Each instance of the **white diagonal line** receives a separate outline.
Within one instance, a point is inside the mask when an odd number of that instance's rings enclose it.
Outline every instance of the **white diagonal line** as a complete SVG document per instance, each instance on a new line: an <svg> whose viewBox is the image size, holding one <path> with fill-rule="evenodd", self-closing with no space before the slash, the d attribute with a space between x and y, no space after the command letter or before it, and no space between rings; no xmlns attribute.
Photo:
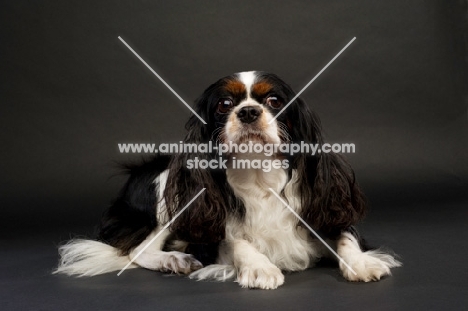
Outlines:
<svg viewBox="0 0 468 311"><path fill-rule="evenodd" d="M267 123L270 124L281 114L287 109L289 105L297 99L321 74L339 57L353 42L356 38L355 36L354 38L333 58L311 81L301 90L301 91L297 93L295 97L291 100L289 102L286 106L284 106L282 110L276 114L276 116L271 119L271 120Z"/></svg>
<svg viewBox="0 0 468 311"><path fill-rule="evenodd" d="M322 238L304 221L287 203L271 188L268 189L288 208L305 226L323 243L338 259L341 262L355 275L357 275L357 273L339 256Z"/></svg>
<svg viewBox="0 0 468 311"><path fill-rule="evenodd" d="M204 119L199 116L185 101L182 97L178 95L178 94L169 84L165 82L166 81L154 71L137 53L119 36L119 40L140 60L160 81L181 101L193 114L201 120L203 124L207 124L204 120Z"/></svg>
<svg viewBox="0 0 468 311"><path fill-rule="evenodd" d="M156 234L147 244L144 248L140 250L137 254L117 275L118 276L130 266L147 248L162 234L162 232L166 230L183 212L194 202L196 198L202 194L205 190L207 188L203 188L191 201L187 203L185 207L174 216L161 230L161 231Z"/></svg>

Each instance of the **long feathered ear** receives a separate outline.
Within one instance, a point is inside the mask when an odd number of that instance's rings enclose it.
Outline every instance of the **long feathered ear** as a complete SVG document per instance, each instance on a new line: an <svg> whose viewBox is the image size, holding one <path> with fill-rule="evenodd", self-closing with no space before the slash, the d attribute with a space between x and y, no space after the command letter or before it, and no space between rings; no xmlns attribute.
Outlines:
<svg viewBox="0 0 468 311"><path fill-rule="evenodd" d="M297 168L299 188L302 204L301 217L314 228L328 235L335 235L362 219L366 211L366 201L355 179L354 173L351 167L340 154L322 152L312 156L308 154L298 154L293 160L293 168ZM318 118L300 98L291 108L288 114L293 120L297 120L291 128L292 139L297 142L302 141L322 145L323 141L322 129Z"/></svg>
<svg viewBox="0 0 468 311"><path fill-rule="evenodd" d="M205 243L218 242L224 238L226 218L228 214L236 211L237 203L227 183L225 171L221 169L186 168L189 160L211 160L217 158L216 153L201 153L180 153L175 155L169 166L169 173L164 194L164 198L167 210L171 218L191 201L202 188L207 188L174 222L171 229L179 238L192 243ZM187 134L183 142L189 144L195 144L208 143L211 139L216 128L210 109L214 85L205 91L203 95L197 100L195 111L208 123L204 125L196 116L192 116L186 124Z"/></svg>

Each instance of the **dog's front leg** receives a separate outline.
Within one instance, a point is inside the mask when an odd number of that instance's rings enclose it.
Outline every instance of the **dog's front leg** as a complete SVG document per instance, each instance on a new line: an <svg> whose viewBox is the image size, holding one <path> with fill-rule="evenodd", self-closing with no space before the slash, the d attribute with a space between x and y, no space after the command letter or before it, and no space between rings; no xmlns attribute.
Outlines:
<svg viewBox="0 0 468 311"><path fill-rule="evenodd" d="M239 239L226 242L234 265L237 270L237 281L242 287L247 288L274 289L280 286L284 283L284 276L279 268L272 263L270 261L265 255L261 253L252 245L248 241Z"/></svg>
<svg viewBox="0 0 468 311"><path fill-rule="evenodd" d="M341 272L346 279L350 281L362 281L366 282L379 280L384 276L391 274L390 268L398 267L402 264L392 255L379 250L361 251L360 242L357 237L357 231L354 230L355 234L351 232L343 232L340 236L337 242L337 254L344 260L339 263Z"/></svg>

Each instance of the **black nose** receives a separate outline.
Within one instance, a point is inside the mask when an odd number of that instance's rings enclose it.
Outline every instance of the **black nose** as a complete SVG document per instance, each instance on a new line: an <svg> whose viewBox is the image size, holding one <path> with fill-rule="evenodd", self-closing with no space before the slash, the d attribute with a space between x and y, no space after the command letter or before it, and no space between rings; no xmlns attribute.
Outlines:
<svg viewBox="0 0 468 311"><path fill-rule="evenodd" d="M262 109L261 107L249 106L245 106L240 109L237 113L238 118L244 123L251 123L257 119L261 114L263 110Z"/></svg>

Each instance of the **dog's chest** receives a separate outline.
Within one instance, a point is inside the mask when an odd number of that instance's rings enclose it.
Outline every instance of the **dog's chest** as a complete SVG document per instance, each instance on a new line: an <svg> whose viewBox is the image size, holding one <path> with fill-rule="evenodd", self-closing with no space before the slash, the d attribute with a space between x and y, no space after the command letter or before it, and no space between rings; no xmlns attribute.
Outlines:
<svg viewBox="0 0 468 311"><path fill-rule="evenodd" d="M228 171L228 180L236 195L244 202L245 210L245 216L242 222L231 223L227 229L227 237L247 240L259 251L268 257L271 261L282 269L291 270L302 270L309 266L310 258L313 252L308 233L298 226L298 220L291 212L269 189L270 188L278 194L284 189L291 207L297 210L296 201L292 184L287 183L287 173L283 170L278 170L265 173L258 170L243 170L241 171Z"/></svg>

